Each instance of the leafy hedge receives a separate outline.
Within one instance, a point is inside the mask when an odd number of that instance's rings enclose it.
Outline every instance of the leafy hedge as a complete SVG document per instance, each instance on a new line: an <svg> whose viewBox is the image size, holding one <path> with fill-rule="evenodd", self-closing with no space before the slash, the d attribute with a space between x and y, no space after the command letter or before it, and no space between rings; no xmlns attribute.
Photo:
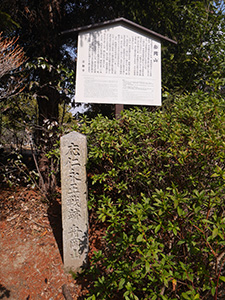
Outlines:
<svg viewBox="0 0 225 300"><path fill-rule="evenodd" d="M110 120L99 115L92 121L83 120L79 130L88 136L89 150L88 172L90 181L89 204L91 211L97 214L99 222L107 228L102 243L102 249L96 252L90 263L90 268L81 275L93 277L93 286L87 299L171 299L225 299L225 221L224 202L225 172L224 168L225 150L225 99L201 92L181 98L175 99L173 105L165 111L150 112L138 109L124 111L120 120Z"/></svg>

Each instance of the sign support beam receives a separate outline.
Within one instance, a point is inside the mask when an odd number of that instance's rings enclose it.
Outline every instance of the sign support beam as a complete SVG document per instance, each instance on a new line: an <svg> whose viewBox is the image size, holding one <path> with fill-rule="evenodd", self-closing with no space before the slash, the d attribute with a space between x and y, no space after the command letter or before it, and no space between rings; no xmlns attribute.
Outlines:
<svg viewBox="0 0 225 300"><path fill-rule="evenodd" d="M125 110L124 109L124 105L122 104L116 104L115 107L115 118L118 119L120 118L121 111Z"/></svg>

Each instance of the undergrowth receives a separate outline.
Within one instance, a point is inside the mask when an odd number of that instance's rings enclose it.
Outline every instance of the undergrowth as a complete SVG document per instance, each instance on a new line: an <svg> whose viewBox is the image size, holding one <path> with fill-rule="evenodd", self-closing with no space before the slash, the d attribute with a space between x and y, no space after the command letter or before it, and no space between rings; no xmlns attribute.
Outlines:
<svg viewBox="0 0 225 300"><path fill-rule="evenodd" d="M92 121L83 119L79 130L88 136L89 158L88 163L89 185L89 209L98 217L98 222L107 228L102 244L103 248L96 251L90 262L90 267L82 272L82 277L94 278L87 300L102 299L161 299L165 300L224 299L225 281L225 238L224 185L225 173L224 169L225 147L225 102L223 98L209 93L199 92L188 96L175 99L173 104L164 111L149 112L145 110L137 109L123 112L119 120L110 120L99 115Z"/></svg>

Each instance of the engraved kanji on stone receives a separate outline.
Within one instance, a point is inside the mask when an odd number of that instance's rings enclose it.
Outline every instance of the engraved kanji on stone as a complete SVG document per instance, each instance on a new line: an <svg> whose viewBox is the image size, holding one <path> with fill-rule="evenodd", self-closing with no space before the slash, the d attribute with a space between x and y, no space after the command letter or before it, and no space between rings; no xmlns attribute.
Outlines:
<svg viewBox="0 0 225 300"><path fill-rule="evenodd" d="M69 148L67 153L65 154L68 155L68 158L71 163L78 160L78 156L80 156L80 152L79 145L77 145L73 142L71 142L71 144L67 147Z"/></svg>
<svg viewBox="0 0 225 300"><path fill-rule="evenodd" d="M71 220L77 219L82 216L81 215L81 214L80 210L75 207L72 207L68 209L68 218L69 220L73 219Z"/></svg>

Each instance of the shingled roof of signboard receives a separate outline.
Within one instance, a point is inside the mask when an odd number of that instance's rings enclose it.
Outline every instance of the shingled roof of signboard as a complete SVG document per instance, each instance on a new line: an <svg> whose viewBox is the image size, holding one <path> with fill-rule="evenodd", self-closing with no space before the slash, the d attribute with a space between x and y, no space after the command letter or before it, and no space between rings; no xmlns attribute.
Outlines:
<svg viewBox="0 0 225 300"><path fill-rule="evenodd" d="M174 44L178 44L177 43L176 41L169 38L153 31L147 28L133 22L127 19L123 18L116 18L116 19L105 21L106 22L97 23L81 27L76 28L61 32L60 34L62 35L69 34L78 34L79 32L97 29L97 28L109 26L116 24L120 24L125 25L131 28L131 29L135 29L141 32L157 38L161 40L164 40L170 42Z"/></svg>

